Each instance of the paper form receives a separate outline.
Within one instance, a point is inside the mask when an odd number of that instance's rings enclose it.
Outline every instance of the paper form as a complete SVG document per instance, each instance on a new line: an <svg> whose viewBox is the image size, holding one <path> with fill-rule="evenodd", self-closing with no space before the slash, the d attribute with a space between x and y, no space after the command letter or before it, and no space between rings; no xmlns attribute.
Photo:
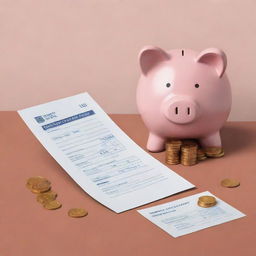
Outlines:
<svg viewBox="0 0 256 256"><path fill-rule="evenodd" d="M246 216L244 214L210 193L207 191L167 203L152 207L140 210L137 211L150 221L174 237L178 237L187 234L203 229L223 223ZM200 196L213 196L217 199L217 203L215 206L207 208L203 208L197 205L197 201Z"/></svg>
<svg viewBox="0 0 256 256"><path fill-rule="evenodd" d="M88 93L82 93L74 96L54 101L22 110L18 111L19 114L36 137L46 149L72 178L81 186L83 190L95 199L107 207L118 213L125 211L174 194L195 187L192 184L168 168L144 151L127 136L108 116L93 99Z"/></svg>

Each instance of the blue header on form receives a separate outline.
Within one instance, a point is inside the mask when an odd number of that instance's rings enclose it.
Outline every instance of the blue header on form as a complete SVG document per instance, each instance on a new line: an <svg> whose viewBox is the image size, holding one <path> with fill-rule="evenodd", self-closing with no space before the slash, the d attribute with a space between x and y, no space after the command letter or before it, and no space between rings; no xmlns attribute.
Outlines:
<svg viewBox="0 0 256 256"><path fill-rule="evenodd" d="M75 115L64 119L53 122L46 125L44 125L41 127L45 130L49 130L48 129L56 127L67 123L81 119L92 115L96 113L92 110L91 110L89 111L88 111L78 114Z"/></svg>

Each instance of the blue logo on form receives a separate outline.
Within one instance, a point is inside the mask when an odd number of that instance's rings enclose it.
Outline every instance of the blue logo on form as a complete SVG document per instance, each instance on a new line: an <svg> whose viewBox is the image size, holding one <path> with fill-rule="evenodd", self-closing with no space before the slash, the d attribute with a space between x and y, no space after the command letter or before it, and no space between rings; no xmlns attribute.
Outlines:
<svg viewBox="0 0 256 256"><path fill-rule="evenodd" d="M46 120L41 116L36 116L38 117L34 117L37 122L40 123L42 123Z"/></svg>

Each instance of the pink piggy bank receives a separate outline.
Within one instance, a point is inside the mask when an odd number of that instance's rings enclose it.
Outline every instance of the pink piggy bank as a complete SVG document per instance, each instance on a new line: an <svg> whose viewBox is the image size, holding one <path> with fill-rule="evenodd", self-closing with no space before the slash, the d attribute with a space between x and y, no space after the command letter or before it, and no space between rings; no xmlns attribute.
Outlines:
<svg viewBox="0 0 256 256"><path fill-rule="evenodd" d="M220 130L229 115L231 107L231 90L229 81L225 73L227 62L226 56L223 51L215 48L210 48L201 52L197 52L189 49L181 50L172 50L167 52L157 47L147 46L139 53L139 60L142 73L137 88L137 104L139 112L145 124L149 131L149 136L147 144L147 150L154 152L158 152L165 149L165 143L168 138L194 138L198 139L202 147L221 147Z"/></svg>

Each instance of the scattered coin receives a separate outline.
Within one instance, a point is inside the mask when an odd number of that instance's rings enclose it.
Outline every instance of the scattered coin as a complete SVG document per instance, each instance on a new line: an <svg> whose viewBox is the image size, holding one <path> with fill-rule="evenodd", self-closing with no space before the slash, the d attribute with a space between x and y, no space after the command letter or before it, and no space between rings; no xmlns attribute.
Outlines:
<svg viewBox="0 0 256 256"><path fill-rule="evenodd" d="M28 179L26 184L27 188L29 188L31 192L37 194L36 198L37 202L41 203L45 209L51 210L55 210L61 208L62 204L58 201L56 200L57 196L57 192L51 191L51 182L47 179L40 176L36 176ZM79 208L73 208L68 211L68 214L70 217L77 218L83 217L88 215L88 213L85 209Z"/></svg>
<svg viewBox="0 0 256 256"><path fill-rule="evenodd" d="M40 176L36 176L32 177L27 180L26 187L31 190L32 186L39 183L43 181L47 181L49 182L47 179Z"/></svg>
<svg viewBox="0 0 256 256"><path fill-rule="evenodd" d="M201 207L208 208L213 206L216 205L217 202L215 197L211 196L202 196L200 197L199 197L198 201L198 205Z"/></svg>
<svg viewBox="0 0 256 256"><path fill-rule="evenodd" d="M197 159L198 161L202 161L206 159L207 159L207 157L203 149L199 148L197 151Z"/></svg>
<svg viewBox="0 0 256 256"><path fill-rule="evenodd" d="M171 140L170 142L166 143L166 163L171 165L175 165L180 163L180 150L182 143L182 141L180 140Z"/></svg>
<svg viewBox="0 0 256 256"><path fill-rule="evenodd" d="M214 158L218 158L224 156L224 151L222 147L207 147L204 149L207 156L208 157Z"/></svg>
<svg viewBox="0 0 256 256"><path fill-rule="evenodd" d="M240 182L236 180L232 179L227 179L229 178L225 179L221 181L221 185L224 187L231 188L238 187L240 184Z"/></svg>
<svg viewBox="0 0 256 256"><path fill-rule="evenodd" d="M50 190L51 188L51 184L48 180L44 180L42 181L41 181L38 183L33 184L31 187L31 192L35 193L37 194L46 192Z"/></svg>
<svg viewBox="0 0 256 256"><path fill-rule="evenodd" d="M83 217L88 215L88 213L85 209L79 208L73 208L68 211L68 216L75 218L78 218Z"/></svg>
<svg viewBox="0 0 256 256"><path fill-rule="evenodd" d="M59 201L55 200L47 202L43 205L44 207L45 208L49 210L52 210L59 209L62 205Z"/></svg>
<svg viewBox="0 0 256 256"><path fill-rule="evenodd" d="M37 198L36 198L39 203L44 204L51 201L55 200L57 197L57 193L52 191L47 191L49 192L42 193L37 195Z"/></svg>

